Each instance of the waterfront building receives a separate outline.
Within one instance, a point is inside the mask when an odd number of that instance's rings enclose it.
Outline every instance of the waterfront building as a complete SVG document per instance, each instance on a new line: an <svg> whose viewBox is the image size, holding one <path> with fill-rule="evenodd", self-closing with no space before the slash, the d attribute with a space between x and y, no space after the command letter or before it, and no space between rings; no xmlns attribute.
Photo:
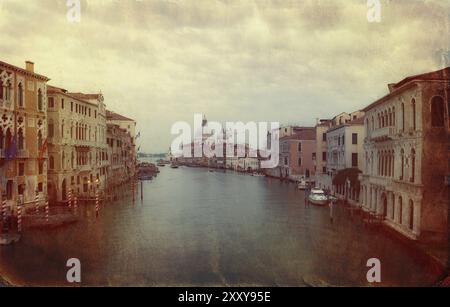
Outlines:
<svg viewBox="0 0 450 307"><path fill-rule="evenodd" d="M357 203L359 196L359 186L358 175L363 163L364 122L364 113L359 111L349 114L343 113L333 119L333 126L328 130L326 135L327 145L327 162L326 166L327 170L328 182L331 182L331 190L338 196L346 199L351 203ZM326 188L329 189L328 185Z"/></svg>
<svg viewBox="0 0 450 307"><path fill-rule="evenodd" d="M107 173L107 183L108 187L112 188L128 182L135 175L134 152L134 140L128 130L122 128L118 125L107 123L107 136L109 167Z"/></svg>
<svg viewBox="0 0 450 307"><path fill-rule="evenodd" d="M448 187L445 179L449 169L450 95L449 82L450 68L409 77L397 83L388 85L389 93L363 109L366 113L365 125L366 137L364 145L365 160L361 182L361 204L365 210L382 216L384 225L413 240L430 241L444 241L448 235L448 212L449 208Z"/></svg>
<svg viewBox="0 0 450 307"><path fill-rule="evenodd" d="M288 130L288 132L283 134L286 136L281 137L279 141L280 146L279 153L279 164L276 168L264 170L267 176L286 179L295 181L304 178L310 178L315 176L314 160L316 159L316 131L314 127L296 127ZM286 129L288 128L281 128L280 132Z"/></svg>
<svg viewBox="0 0 450 307"><path fill-rule="evenodd" d="M330 128L332 124L332 120L322 119L317 124L315 128L316 130L316 148L315 153L316 153L314 161L315 177L316 186L320 188L326 189L331 189L332 183L330 177L327 173L327 132Z"/></svg>
<svg viewBox="0 0 450 307"><path fill-rule="evenodd" d="M106 137L106 112L103 95L97 94L71 93L64 89L48 85L48 96L49 106L48 110L49 152L48 183L49 188L48 195L51 202L67 202L70 191L81 199L93 197L97 188L104 189L109 162L108 161Z"/></svg>
<svg viewBox="0 0 450 307"><path fill-rule="evenodd" d="M26 206L33 205L37 194L40 200L44 200L47 190L47 83L50 79L34 72L34 63L27 61L25 69L0 61L0 194L2 199L6 199L9 210L14 211L19 200Z"/></svg>

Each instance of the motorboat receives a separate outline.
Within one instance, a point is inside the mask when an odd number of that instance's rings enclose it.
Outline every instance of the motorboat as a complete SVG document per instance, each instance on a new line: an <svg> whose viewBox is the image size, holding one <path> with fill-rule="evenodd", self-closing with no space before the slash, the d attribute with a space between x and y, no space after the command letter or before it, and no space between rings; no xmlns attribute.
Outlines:
<svg viewBox="0 0 450 307"><path fill-rule="evenodd" d="M257 177L265 177L265 174L255 172L255 173L252 174L252 176Z"/></svg>
<svg viewBox="0 0 450 307"><path fill-rule="evenodd" d="M298 189L301 190L306 190L308 185L307 181L303 179L301 179L298 183Z"/></svg>
<svg viewBox="0 0 450 307"><path fill-rule="evenodd" d="M180 167L176 164L174 162L173 165L172 163L170 167L173 169L176 169Z"/></svg>
<svg viewBox="0 0 450 307"><path fill-rule="evenodd" d="M328 197L327 196L323 190L315 188L316 189L312 189L308 197L308 202L314 205L323 206L327 205L329 201Z"/></svg>

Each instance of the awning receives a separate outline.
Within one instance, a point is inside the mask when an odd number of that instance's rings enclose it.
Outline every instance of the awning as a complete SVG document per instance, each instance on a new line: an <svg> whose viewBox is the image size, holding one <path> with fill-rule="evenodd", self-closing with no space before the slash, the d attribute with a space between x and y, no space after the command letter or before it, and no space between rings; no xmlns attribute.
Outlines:
<svg viewBox="0 0 450 307"><path fill-rule="evenodd" d="M347 168L349 169L345 169L338 171L338 172L334 177L332 181L333 185L345 185L348 179L350 181L350 185L354 188L359 189L360 183L359 178L358 178L360 173L362 173L362 171L356 168Z"/></svg>

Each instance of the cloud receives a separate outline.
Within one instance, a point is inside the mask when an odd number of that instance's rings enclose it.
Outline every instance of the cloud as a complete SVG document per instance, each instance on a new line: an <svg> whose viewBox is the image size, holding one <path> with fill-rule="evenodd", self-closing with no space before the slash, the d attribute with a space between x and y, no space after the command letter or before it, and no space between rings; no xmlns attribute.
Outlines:
<svg viewBox="0 0 450 307"><path fill-rule="evenodd" d="M382 0L382 23L368 24L366 0L247 1L212 1L144 0L140 1L82 0L81 24L71 24L66 21L67 6L64 0L0 0L0 52L2 60L20 66L27 59L35 60L37 71L50 77L52 84L76 91L103 91L109 108L137 120L142 134L142 148L147 151L166 151L171 142L170 127L177 120L193 121L193 113L203 112L211 119L220 121L255 120L277 120L286 123L314 124L316 118L330 117L342 111L352 111L363 107L386 92L386 84L397 81L406 76L439 68L436 51L449 49L449 1Z"/></svg>

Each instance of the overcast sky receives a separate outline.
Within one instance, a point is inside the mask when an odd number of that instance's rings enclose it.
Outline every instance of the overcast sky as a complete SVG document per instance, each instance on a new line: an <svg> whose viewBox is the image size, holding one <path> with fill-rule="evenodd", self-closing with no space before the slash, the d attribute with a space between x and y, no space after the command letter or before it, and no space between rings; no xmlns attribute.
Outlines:
<svg viewBox="0 0 450 307"><path fill-rule="evenodd" d="M387 92L387 83L398 81L406 76L441 68L439 54L449 49L449 1L381 0L381 23L369 23L367 19L367 0L298 1L280 0L269 1L157 0L103 0L81 1L81 23L68 23L66 0L0 0L0 60L23 67L25 59L35 61L35 71L51 78L50 84L73 91L94 92L102 91L108 108L136 120L143 137L139 140L144 151L151 152L167 151L171 142L170 127L177 120L192 122L194 113L205 113L210 121L275 121L313 126L317 118L329 118L343 111L353 111L361 108Z"/></svg>

